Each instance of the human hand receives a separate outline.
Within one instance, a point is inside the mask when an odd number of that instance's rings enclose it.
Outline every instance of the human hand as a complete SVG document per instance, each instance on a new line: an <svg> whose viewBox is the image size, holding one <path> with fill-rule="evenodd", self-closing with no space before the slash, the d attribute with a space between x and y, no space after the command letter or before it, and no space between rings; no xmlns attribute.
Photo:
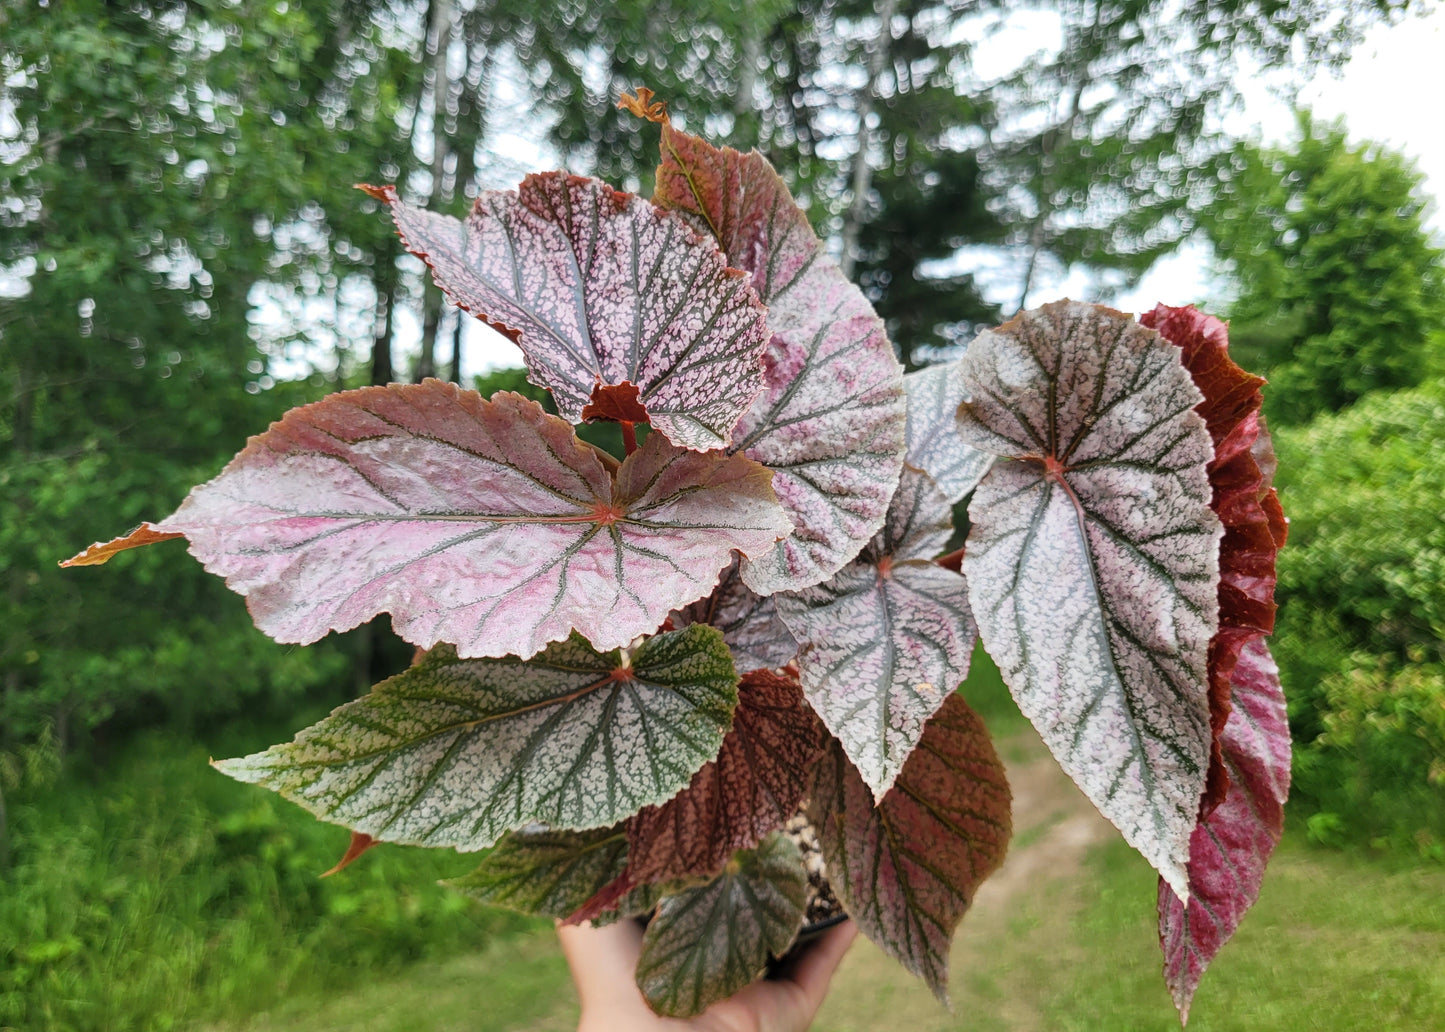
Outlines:
<svg viewBox="0 0 1445 1032"><path fill-rule="evenodd" d="M558 926L558 933L582 1006L578 1032L803 1032L809 1027L827 992L831 977L857 933L853 921L843 922L809 945L781 978L757 981L696 1017L685 1020L661 1018L652 1012L635 984L634 973L642 948L643 930L636 921L624 920L598 929L586 925Z"/></svg>

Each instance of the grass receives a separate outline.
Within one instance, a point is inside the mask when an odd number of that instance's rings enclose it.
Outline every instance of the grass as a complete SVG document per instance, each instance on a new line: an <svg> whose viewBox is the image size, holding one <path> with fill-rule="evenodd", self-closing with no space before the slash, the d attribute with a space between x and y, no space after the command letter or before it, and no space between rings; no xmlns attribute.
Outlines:
<svg viewBox="0 0 1445 1032"><path fill-rule="evenodd" d="M13 852L11 867L0 873L0 1028L32 1032L162 1032L223 1015L248 1014L298 994L307 997L407 970L417 962L480 951L539 927L538 923L476 907L436 882L469 871L475 859L434 851L381 846L337 878L317 878L339 858L349 838L346 830L323 824L268 792L233 782L207 768L205 750L152 737L92 780L77 775L9 797Z"/></svg>
<svg viewBox="0 0 1445 1032"><path fill-rule="evenodd" d="M1189 1021L1189 1032L1436 1032L1445 1027L1445 874L1439 867L1409 868L1352 854L1327 853L1305 845L1285 844L1271 866L1262 899L1204 977ZM1092 850L1079 880L1046 884L1006 915L964 925L953 957L953 1015L943 1011L872 945L856 947L815 1028L817 1032L859 1032L903 1027L915 1032L1056 1032L1176 1032L1179 1023L1161 977L1154 908L1156 878L1146 864L1119 840Z"/></svg>

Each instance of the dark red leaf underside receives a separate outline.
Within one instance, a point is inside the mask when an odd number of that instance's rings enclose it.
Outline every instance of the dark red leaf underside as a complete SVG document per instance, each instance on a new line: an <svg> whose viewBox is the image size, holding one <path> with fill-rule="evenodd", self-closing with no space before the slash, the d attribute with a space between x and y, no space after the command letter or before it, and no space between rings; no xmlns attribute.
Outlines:
<svg viewBox="0 0 1445 1032"><path fill-rule="evenodd" d="M590 401L583 409L581 415L584 421L603 419L619 422L649 423L647 409L641 404L637 387L626 381L617 385L598 384L594 389Z"/></svg>
<svg viewBox="0 0 1445 1032"><path fill-rule="evenodd" d="M1262 378L1247 373L1229 358L1227 327L1223 322L1192 307L1173 308L1160 305L1139 320L1181 349L1183 362L1205 399L1195 409L1205 420L1216 450L1208 471L1212 492L1211 506L1226 528L1220 547L1220 626L1209 646L1209 702L1213 738L1210 768L1200 811L1205 816L1225 799L1229 783L1219 741L1229 716L1231 677L1241 649L1254 638L1271 633L1274 622L1275 557L1282 540L1283 514L1254 453L1261 440L1269 447L1260 419Z"/></svg>
<svg viewBox="0 0 1445 1032"><path fill-rule="evenodd" d="M1193 833L1188 867L1190 900L1186 906L1162 879L1157 894L1165 977L1183 1022L1187 1021L1191 1000L1204 971L1235 931L1242 917L1258 898L1266 864L1280 838L1290 777L1290 737L1278 671L1262 638L1257 637L1243 645L1233 671L1233 706L1221 740L1230 782L1225 800L1199 824Z"/></svg>
<svg viewBox="0 0 1445 1032"><path fill-rule="evenodd" d="M831 885L861 931L912 972L922 977L938 997L945 1000L951 937L983 880L1001 864L1011 832L1010 794L1005 773L982 722L959 695L952 694L928 724L921 741L886 796L875 808L871 791L835 740L816 767L808 814L819 835Z"/></svg>
<svg viewBox="0 0 1445 1032"><path fill-rule="evenodd" d="M629 864L627 874L633 883L653 883L716 873L734 851L752 847L794 815L805 794L810 770L821 749L821 729L796 680L761 669L745 676L739 686L739 705L718 757L695 774L688 788L662 806L647 807L628 822Z"/></svg>

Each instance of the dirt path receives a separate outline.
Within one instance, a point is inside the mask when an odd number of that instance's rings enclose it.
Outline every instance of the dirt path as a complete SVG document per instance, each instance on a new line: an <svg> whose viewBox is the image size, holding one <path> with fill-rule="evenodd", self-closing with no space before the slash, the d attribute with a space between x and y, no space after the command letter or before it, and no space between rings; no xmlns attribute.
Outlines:
<svg viewBox="0 0 1445 1032"><path fill-rule="evenodd" d="M1057 895L1066 900L1087 852L1115 832L1061 770L1038 738L1029 732L1006 743L1008 777L1013 795L1014 840L1004 864L981 888L955 939L950 972L954 1013L942 1009L925 986L869 942L860 939L842 965L815 1027L816 1032L876 1032L883 1029L906 1029L910 1032L954 1032L959 1029L1034 1032L1042 1027L1027 998L1013 992L990 992L991 986L974 984L969 975L1002 937L1015 933L1021 902L1036 897Z"/></svg>

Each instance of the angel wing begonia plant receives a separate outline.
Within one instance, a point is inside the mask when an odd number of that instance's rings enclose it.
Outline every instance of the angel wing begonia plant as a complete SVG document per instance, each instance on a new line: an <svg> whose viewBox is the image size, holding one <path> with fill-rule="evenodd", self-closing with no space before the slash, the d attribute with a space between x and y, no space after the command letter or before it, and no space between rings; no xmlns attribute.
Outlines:
<svg viewBox="0 0 1445 1032"><path fill-rule="evenodd" d="M797 844L779 830L802 818L815 832L834 894L865 933L945 999L950 940L982 881L1002 862L1010 833L1010 789L990 736L966 701L968 665L979 638L1060 765L1160 874L1158 907L1167 983L1184 1018L1201 974L1258 894L1264 864L1280 835L1289 743L1277 671L1263 642L1273 623L1274 554L1285 538L1256 379L1229 361L1224 325L1191 309L1159 308L1142 319L1068 300L1023 313L974 341L960 360L904 377L878 316L841 272L768 162L682 133L644 90L622 104L660 126L662 159L650 201L562 171L529 176L516 191L484 193L464 221L413 208L391 187L369 188L450 299L513 340L560 415L512 393L482 396L439 380L342 392L287 413L164 519L68 560L82 566L173 536L245 598L258 627L281 642L308 643L389 612L397 633L426 651L411 668L267 752L215 764L224 774L271 788L355 835L348 860L376 841L487 852L455 887L484 901L573 921L650 916L637 983L659 1013L689 1016L743 987L789 946L805 919L807 880ZM621 423L627 452L620 460L580 440L574 425L597 418ZM970 498L963 556L944 557L955 503Z"/></svg>

